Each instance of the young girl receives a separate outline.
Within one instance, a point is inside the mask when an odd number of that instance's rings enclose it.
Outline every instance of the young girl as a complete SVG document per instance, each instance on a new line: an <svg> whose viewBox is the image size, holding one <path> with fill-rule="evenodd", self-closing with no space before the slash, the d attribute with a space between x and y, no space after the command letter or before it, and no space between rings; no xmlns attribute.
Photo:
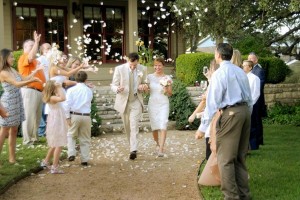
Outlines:
<svg viewBox="0 0 300 200"><path fill-rule="evenodd" d="M65 101L65 92L63 91L62 84L56 83L52 80L48 80L46 84L43 93L43 101L49 104L50 109L47 120L47 124L46 133L47 141L49 148L46 158L41 162L41 167L47 168L49 165L49 161L53 155L53 163L50 172L53 174L60 174L64 172L59 168L59 159L62 149L62 147L67 145L67 133L68 129L64 110L60 102Z"/></svg>

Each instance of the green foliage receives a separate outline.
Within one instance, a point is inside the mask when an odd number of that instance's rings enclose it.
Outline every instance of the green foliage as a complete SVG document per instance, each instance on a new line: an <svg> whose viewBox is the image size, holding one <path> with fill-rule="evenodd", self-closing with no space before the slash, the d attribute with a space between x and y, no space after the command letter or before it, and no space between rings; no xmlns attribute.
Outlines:
<svg viewBox="0 0 300 200"><path fill-rule="evenodd" d="M300 126L300 103L297 104L299 105L294 106L284 105L279 102L276 102L274 106L271 107L268 111L268 117L263 121L267 124L274 124L287 125Z"/></svg>
<svg viewBox="0 0 300 200"><path fill-rule="evenodd" d="M210 61L214 58L214 54L200 53L193 53L191 54L185 54L179 55L177 59L176 60L176 77L184 83L188 85L192 85L198 80L202 80L207 78L202 73L204 65L209 67L210 63Z"/></svg>
<svg viewBox="0 0 300 200"><path fill-rule="evenodd" d="M17 51L13 51L13 56L14 54L15 61L13 65L13 68L17 70L18 70L17 64L18 64L19 57L23 54L23 51L21 50Z"/></svg>
<svg viewBox="0 0 300 200"><path fill-rule="evenodd" d="M174 121L176 121L176 129L181 130L185 130L189 129L193 130L197 129L199 125L199 121L197 119L194 123L190 124L188 122L188 117L192 114L196 107L190 98L190 95L189 95L185 84L178 80L174 80L173 84L172 85L172 95L170 98L170 114L169 118Z"/></svg>
<svg viewBox="0 0 300 200"><path fill-rule="evenodd" d="M179 56L176 60L176 77L183 82L188 85L193 85L197 81L204 79L206 79L202 72L203 66L209 66L210 62L214 57L214 54L202 53L194 53L190 54L183 54ZM270 83L274 84L279 83L284 81L286 77L291 73L291 71L288 66L284 62L284 61L278 58L274 57L270 57L266 58L259 58L259 62L265 70L266 74L266 83ZM247 56L242 56L243 60L247 60Z"/></svg>
<svg viewBox="0 0 300 200"><path fill-rule="evenodd" d="M265 57L272 56L272 52L266 47L265 46L264 41L261 35L255 35L257 36L249 35L243 36L241 35L240 37L230 42L234 48L238 49L241 53L243 55L247 55L251 52L254 52L261 57Z"/></svg>
<svg viewBox="0 0 300 200"><path fill-rule="evenodd" d="M284 61L278 58L273 57L271 58L259 58L259 62L261 65L266 71L266 83L270 83L274 84L282 82L285 80L286 76L290 74L291 72L291 71L288 67L284 62Z"/></svg>
<svg viewBox="0 0 300 200"><path fill-rule="evenodd" d="M99 115L98 114L98 109L97 104L95 100L96 97L94 95L93 98L91 106L91 116L92 124L91 131L91 135L95 137L96 136L102 135L101 134L99 126L101 125L101 121L102 121Z"/></svg>

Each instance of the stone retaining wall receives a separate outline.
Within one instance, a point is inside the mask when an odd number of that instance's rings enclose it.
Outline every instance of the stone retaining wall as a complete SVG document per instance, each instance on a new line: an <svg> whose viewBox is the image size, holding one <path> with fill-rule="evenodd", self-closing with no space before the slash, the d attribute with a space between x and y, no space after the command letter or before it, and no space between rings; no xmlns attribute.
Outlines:
<svg viewBox="0 0 300 200"><path fill-rule="evenodd" d="M290 105L292 106L296 104L296 103L300 103L300 83L296 83L298 84L266 84L264 90L265 96L265 100L268 107L269 107L275 104L275 102L279 102L286 105ZM191 98L197 106L200 100L199 94L200 96L200 88L198 87L187 87L187 91L188 89L190 96L191 94Z"/></svg>
<svg viewBox="0 0 300 200"><path fill-rule="evenodd" d="M264 89L266 105L267 103L268 107L274 105L276 101L286 105L295 105L295 104L300 102L300 83L296 83L298 84L266 84Z"/></svg>

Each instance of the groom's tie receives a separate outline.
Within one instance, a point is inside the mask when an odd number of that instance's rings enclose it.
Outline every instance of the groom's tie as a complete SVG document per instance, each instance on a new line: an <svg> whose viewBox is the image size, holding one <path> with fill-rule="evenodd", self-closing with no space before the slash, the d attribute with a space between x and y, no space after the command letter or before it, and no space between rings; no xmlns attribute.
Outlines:
<svg viewBox="0 0 300 200"><path fill-rule="evenodd" d="M134 77L133 77L134 75L132 70L130 70L129 75L129 101L133 101L135 99L134 92Z"/></svg>

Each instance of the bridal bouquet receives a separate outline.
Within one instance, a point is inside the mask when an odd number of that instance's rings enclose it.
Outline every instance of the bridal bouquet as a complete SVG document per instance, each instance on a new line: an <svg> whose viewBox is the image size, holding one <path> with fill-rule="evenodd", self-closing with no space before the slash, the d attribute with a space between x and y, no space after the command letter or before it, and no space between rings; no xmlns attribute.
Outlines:
<svg viewBox="0 0 300 200"><path fill-rule="evenodd" d="M166 76L160 80L160 85L163 85L161 86L166 87L172 84L172 80L167 76Z"/></svg>

